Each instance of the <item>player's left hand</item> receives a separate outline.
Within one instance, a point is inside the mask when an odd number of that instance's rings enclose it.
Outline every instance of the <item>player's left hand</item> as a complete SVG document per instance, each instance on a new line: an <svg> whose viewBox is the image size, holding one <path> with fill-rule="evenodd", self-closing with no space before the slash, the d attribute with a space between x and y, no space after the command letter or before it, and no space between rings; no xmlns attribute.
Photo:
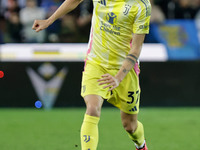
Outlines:
<svg viewBox="0 0 200 150"><path fill-rule="evenodd" d="M105 74L101 76L102 78L98 80L98 82L102 82L98 84L101 85L108 84L102 88L104 88L104 89L108 87L109 87L109 90L107 91L110 91L119 86L119 82L120 83L118 79L107 73L108 74Z"/></svg>

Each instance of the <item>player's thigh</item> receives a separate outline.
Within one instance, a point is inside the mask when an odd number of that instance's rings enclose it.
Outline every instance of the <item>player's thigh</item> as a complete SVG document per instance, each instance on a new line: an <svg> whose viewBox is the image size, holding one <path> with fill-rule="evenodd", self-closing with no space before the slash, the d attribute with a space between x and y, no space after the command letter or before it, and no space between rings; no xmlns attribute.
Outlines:
<svg viewBox="0 0 200 150"><path fill-rule="evenodd" d="M99 117L101 112L101 108L103 104L104 101L102 97L97 95L88 95L84 97L84 100L86 104L87 109L86 110L86 114L93 116L97 116Z"/></svg>
<svg viewBox="0 0 200 150"><path fill-rule="evenodd" d="M137 75L134 70L131 70L120 84L116 89L114 89L113 93L115 97L114 101L113 99L107 100L111 103L118 107L121 111L126 113L129 114L138 114L139 110L140 92L139 79Z"/></svg>
<svg viewBox="0 0 200 150"><path fill-rule="evenodd" d="M102 97L97 95L88 95L84 97L84 101L85 101L87 107L102 107L103 101L104 101Z"/></svg>
<svg viewBox="0 0 200 150"><path fill-rule="evenodd" d="M88 95L98 95L104 98L104 99L108 99L110 95L110 92L108 92L108 88L106 89L102 88L105 86L103 85L99 85L98 79L101 79L101 76L106 73L107 73L106 69L101 66L94 63L88 61L86 64L85 69L82 76L82 81L81 96L84 97Z"/></svg>

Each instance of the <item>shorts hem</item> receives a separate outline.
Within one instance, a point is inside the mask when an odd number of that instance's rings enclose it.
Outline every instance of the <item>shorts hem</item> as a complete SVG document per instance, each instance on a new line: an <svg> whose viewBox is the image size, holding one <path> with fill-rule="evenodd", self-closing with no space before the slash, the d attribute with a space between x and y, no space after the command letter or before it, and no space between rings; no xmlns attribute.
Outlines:
<svg viewBox="0 0 200 150"><path fill-rule="evenodd" d="M85 94L81 94L81 95L84 99L85 96L91 95L95 95L100 96L104 99L109 99L109 97L103 96L101 94L97 93L89 93Z"/></svg>
<svg viewBox="0 0 200 150"><path fill-rule="evenodd" d="M124 109L119 106L118 106L114 104L108 100L106 101L108 102L113 105L113 106L117 108L121 111L128 114L138 114L139 113L139 109L136 111L128 111L125 107Z"/></svg>

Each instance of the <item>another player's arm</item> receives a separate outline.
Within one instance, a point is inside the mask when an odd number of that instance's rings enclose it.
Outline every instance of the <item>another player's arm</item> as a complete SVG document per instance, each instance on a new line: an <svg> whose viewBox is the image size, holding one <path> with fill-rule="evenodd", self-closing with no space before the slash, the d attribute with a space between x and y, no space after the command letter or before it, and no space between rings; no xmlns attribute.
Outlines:
<svg viewBox="0 0 200 150"><path fill-rule="evenodd" d="M38 32L46 28L50 25L56 20L66 14L75 9L82 1L83 0L65 0L60 7L56 10L52 16L45 20L35 20L33 25L32 28L34 30L37 32Z"/></svg>
<svg viewBox="0 0 200 150"><path fill-rule="evenodd" d="M132 43L132 47L128 54L123 62L123 63L120 69L116 75L115 77L111 76L110 74L106 74L102 75L102 79L99 79L98 82L102 82L98 85L109 84L103 87L105 88L110 87L109 92L118 86L119 86L119 84L125 77L128 73L135 65L140 55L141 51L145 36L145 34L134 34L133 37Z"/></svg>

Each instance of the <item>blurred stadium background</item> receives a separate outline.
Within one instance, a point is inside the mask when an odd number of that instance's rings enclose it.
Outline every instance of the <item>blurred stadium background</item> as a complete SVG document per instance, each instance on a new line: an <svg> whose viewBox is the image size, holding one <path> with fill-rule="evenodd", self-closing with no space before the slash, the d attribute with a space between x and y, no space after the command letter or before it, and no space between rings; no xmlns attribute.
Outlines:
<svg viewBox="0 0 200 150"><path fill-rule="evenodd" d="M45 31L36 34L31 30L32 24L35 19L44 19L49 17L59 6L64 0L0 0L0 71L4 72L5 76L0 79L0 150L25 150L30 149L47 150L80 150L79 132L84 112L84 103L80 95L81 79L84 63L84 59L86 54L92 15L92 0L85 0L72 12L59 19ZM152 6L152 13L150 34L146 36L145 42L140 59L141 61L140 65L141 69L140 82L142 90L141 99L141 111L139 117L144 123L146 131L146 136L150 150L177 150L200 149L200 95L200 0L151 0ZM134 149L126 134L123 130L120 122L119 111L106 102L102 111L102 117L100 125L100 137L99 150L127 150ZM41 105L36 101L41 101L42 105L40 109L36 109Z"/></svg>

